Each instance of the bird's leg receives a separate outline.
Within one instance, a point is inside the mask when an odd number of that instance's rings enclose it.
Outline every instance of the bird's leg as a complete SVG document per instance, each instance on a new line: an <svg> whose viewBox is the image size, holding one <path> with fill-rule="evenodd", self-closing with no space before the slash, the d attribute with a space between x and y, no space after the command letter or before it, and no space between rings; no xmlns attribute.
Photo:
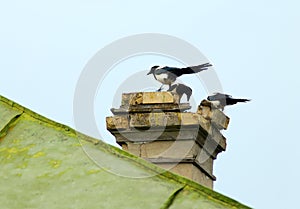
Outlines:
<svg viewBox="0 0 300 209"><path fill-rule="evenodd" d="M171 84L169 84L169 89L166 91L170 91L171 87Z"/></svg>
<svg viewBox="0 0 300 209"><path fill-rule="evenodd" d="M164 84L162 85L161 86L157 91L158 92L160 92L161 91Z"/></svg>

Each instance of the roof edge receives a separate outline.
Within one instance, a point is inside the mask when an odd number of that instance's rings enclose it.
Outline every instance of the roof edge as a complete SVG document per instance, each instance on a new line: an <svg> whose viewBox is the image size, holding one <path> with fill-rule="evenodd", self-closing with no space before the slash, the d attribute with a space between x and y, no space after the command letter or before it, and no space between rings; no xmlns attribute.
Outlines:
<svg viewBox="0 0 300 209"><path fill-rule="evenodd" d="M80 138L97 146L104 148L109 152L118 156L125 158L146 168L158 173L163 178L184 184L185 188L189 188L195 191L200 192L204 195L209 196L213 198L217 201L223 204L237 207L238 208L251 208L235 200L210 189L182 176L176 174L159 167L149 162L130 153L108 144L100 140L79 132L72 128L68 126L50 119L35 112L9 99L5 97L0 95L0 101L17 110L22 111L21 115L24 113L40 121L60 129L68 134L71 134Z"/></svg>
<svg viewBox="0 0 300 209"><path fill-rule="evenodd" d="M72 134L77 135L79 132L69 126L66 125L55 121L39 114L17 103L1 95L0 96L0 102L2 102L10 106L14 109L16 109L22 112L20 115L21 115L24 113L40 121L56 127L63 130L64 131L69 132L69 134ZM100 141L98 140L88 136L85 137L87 141L96 144ZM86 137L90 138L88 140Z"/></svg>

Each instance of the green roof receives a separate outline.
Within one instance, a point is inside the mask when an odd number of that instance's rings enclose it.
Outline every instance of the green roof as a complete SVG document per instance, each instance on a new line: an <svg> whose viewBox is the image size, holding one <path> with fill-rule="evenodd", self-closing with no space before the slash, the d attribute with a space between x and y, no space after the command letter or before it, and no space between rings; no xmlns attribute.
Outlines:
<svg viewBox="0 0 300 209"><path fill-rule="evenodd" d="M221 208L248 208L248 207L185 178L164 170L144 160L98 140L79 133L67 126L55 122L0 96L0 186L0 196L1 208L6 209L31 208L103 208L107 209L124 208L155 208L196 208L210 209ZM109 171L109 165L117 165L121 172L134 175L143 175L149 177L141 178L131 178L117 175ZM99 162L106 166L100 166L85 153L87 149L94 155L99 157Z"/></svg>

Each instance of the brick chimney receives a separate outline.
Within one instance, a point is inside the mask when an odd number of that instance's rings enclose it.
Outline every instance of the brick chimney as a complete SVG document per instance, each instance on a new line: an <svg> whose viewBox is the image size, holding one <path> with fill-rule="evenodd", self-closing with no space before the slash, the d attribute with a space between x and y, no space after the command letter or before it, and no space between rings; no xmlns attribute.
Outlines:
<svg viewBox="0 0 300 209"><path fill-rule="evenodd" d="M106 118L107 128L115 137L117 142L123 149L147 160L161 167L188 178L211 189L216 178L213 174L213 162L221 151L225 151L226 145L226 139L219 131L227 128L230 119L221 111L213 107L209 101L203 100L198 107L198 111L195 113L186 111L191 108L189 103L180 103L179 97L176 93L168 92L138 92L136 93L124 93L122 96L122 102L120 108L111 110L114 116Z"/></svg>

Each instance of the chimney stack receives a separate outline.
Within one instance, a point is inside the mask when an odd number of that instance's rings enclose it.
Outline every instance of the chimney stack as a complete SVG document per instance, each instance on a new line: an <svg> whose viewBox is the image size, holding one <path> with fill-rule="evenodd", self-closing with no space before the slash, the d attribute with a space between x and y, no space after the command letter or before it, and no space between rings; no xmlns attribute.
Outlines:
<svg viewBox="0 0 300 209"><path fill-rule="evenodd" d="M199 106L197 113L187 112L191 107L188 103L180 103L179 97L176 93L168 92L137 92L135 93L124 93L122 96L122 102L120 108L111 110L114 116L106 118L107 128L115 137L118 144L125 150L133 154L143 158L161 167L188 178L211 189L216 178L213 174L213 162L221 151L225 151L226 145L226 139L219 131L227 128L230 119L221 111L213 107L209 101L203 100Z"/></svg>

